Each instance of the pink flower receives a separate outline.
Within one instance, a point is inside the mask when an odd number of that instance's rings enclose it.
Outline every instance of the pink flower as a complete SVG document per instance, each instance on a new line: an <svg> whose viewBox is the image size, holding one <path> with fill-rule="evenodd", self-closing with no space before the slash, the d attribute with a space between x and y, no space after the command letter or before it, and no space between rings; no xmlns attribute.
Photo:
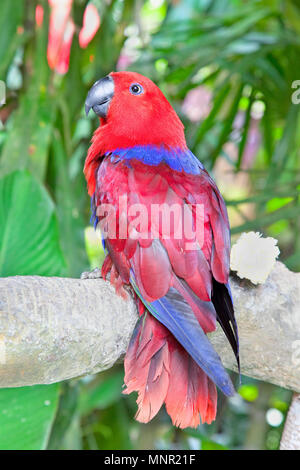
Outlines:
<svg viewBox="0 0 300 470"><path fill-rule="evenodd" d="M67 73L69 66L71 46L73 37L75 30L75 26L72 18L69 18L65 29L63 38L59 54L59 58L55 68L56 72L60 74L63 74Z"/></svg>
<svg viewBox="0 0 300 470"><path fill-rule="evenodd" d="M48 0L51 8L49 29L48 42L47 56L49 67L58 71L57 69L61 70L65 70L65 66L66 56L70 54L70 51L67 51L67 47L71 47L74 30L70 42L70 34L71 28L69 20L73 0ZM68 24L68 33L66 38L65 31Z"/></svg>
<svg viewBox="0 0 300 470"><path fill-rule="evenodd" d="M35 14L35 18L37 27L40 28L42 26L43 22L44 10L42 6L41 5L37 5L36 7Z"/></svg>
<svg viewBox="0 0 300 470"><path fill-rule="evenodd" d="M83 25L80 31L79 36L79 44L81 48L86 48L95 35L100 26L100 17L97 8L92 4L88 4L84 12L83 21Z"/></svg>
<svg viewBox="0 0 300 470"><path fill-rule="evenodd" d="M73 0L48 0L50 7L50 19L48 39L47 58L49 67L60 74L64 74L68 71L70 58L70 54L73 37L75 30L75 25L71 16L71 12ZM79 35L79 41L80 47L86 47L95 35L100 26L100 18L96 7L92 4L88 4L85 10L83 18L83 25ZM39 24L41 12L36 10L36 22Z"/></svg>

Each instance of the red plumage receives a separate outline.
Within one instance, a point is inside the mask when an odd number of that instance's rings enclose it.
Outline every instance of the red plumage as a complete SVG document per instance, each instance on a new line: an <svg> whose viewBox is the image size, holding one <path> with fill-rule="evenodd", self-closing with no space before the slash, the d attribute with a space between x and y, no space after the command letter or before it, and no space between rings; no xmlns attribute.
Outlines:
<svg viewBox="0 0 300 470"><path fill-rule="evenodd" d="M164 402L174 425L182 427L197 426L201 421L209 423L215 419L217 399L215 384L175 338L170 331L147 311L147 304L163 298L172 291L190 308L205 333L213 331L221 313L216 312L212 299L214 283L228 284L229 269L229 225L225 205L215 184L204 169L196 174L173 170L165 161L150 165L136 158L115 160L111 158L111 152L118 156L118 149L130 149L136 146L149 146L168 149L186 149L183 127L178 117L160 90L148 79L135 73L111 73L114 83L114 96L111 100L106 118L100 117L101 125L95 132L84 169L88 184L89 194L93 197L100 225L108 220L98 209L109 203L116 211L116 236L106 239L106 247L109 253L102 267L103 278L111 270L111 280L121 294L123 284L129 284L133 272L143 302L137 297L141 317L128 349L125 360L125 393L138 392L138 410L136 418L142 422L147 422L154 417ZM165 205L163 215L154 223L149 217L147 224L131 227L136 215L133 210L136 204L144 205L150 215L153 204ZM184 236L176 240L176 229L179 223L195 226L197 215L194 208L195 203L203 206L203 234L196 232L191 240ZM164 221L169 207L176 204L179 210L169 228L169 237L165 237ZM141 97L129 94L129 88L133 82L138 82L145 90ZM224 313L222 329L230 336L226 323L228 319ZM126 207L119 203L125 195L127 199ZM187 203L191 204L188 213L184 212ZM186 248L192 241L194 249ZM122 239L120 233L125 231L126 236ZM150 231L155 231L154 240Z"/></svg>
<svg viewBox="0 0 300 470"><path fill-rule="evenodd" d="M217 399L216 388L213 383L170 333L166 328L150 315L146 313L146 319L140 321L125 358L125 376L124 380L127 387L124 393L128 394L134 391L139 391L137 403L139 408L136 417L141 422L146 423L154 417L164 403L174 425L184 428L189 426L196 427L200 424L200 416L202 422L210 423L215 419Z"/></svg>

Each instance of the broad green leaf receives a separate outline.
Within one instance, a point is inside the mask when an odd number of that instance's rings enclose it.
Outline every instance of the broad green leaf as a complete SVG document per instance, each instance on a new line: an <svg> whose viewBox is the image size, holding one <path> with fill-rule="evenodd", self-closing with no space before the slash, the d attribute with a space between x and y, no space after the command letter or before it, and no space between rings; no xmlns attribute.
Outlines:
<svg viewBox="0 0 300 470"><path fill-rule="evenodd" d="M59 384L41 385L29 387L0 389L0 450L38 450L46 448L51 428L58 404Z"/></svg>
<svg viewBox="0 0 300 470"><path fill-rule="evenodd" d="M0 179L0 276L25 275L37 275L58 276L65 274L65 261L60 247L57 222L53 204L46 190L26 171L17 171Z"/></svg>

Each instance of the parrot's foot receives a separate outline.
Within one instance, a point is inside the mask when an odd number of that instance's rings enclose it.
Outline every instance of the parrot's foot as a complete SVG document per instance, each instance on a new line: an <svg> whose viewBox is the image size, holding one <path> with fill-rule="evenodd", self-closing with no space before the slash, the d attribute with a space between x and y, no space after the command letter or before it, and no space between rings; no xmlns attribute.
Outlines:
<svg viewBox="0 0 300 470"><path fill-rule="evenodd" d="M109 281L113 285L118 296L121 296L124 300L128 300L128 294L133 295L133 289L128 285L124 284L115 267L113 267L112 272L102 268L103 269L96 268L91 271L84 272L80 275L80 279L103 279Z"/></svg>
<svg viewBox="0 0 300 470"><path fill-rule="evenodd" d="M130 291L130 286L124 284L120 276L118 274L117 276L113 275L114 276L111 275L110 279L111 285L113 285L115 289L117 295L122 297L124 300L128 300L128 293L132 293Z"/></svg>
<svg viewBox="0 0 300 470"><path fill-rule="evenodd" d="M101 270L99 268L95 268L95 269L89 272L83 272L80 277L80 279L98 279L102 278Z"/></svg>

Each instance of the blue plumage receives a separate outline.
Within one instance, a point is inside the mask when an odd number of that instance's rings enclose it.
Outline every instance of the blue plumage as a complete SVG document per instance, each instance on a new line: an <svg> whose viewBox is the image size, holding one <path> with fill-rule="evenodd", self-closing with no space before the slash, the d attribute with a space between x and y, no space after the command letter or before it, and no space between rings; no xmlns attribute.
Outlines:
<svg viewBox="0 0 300 470"><path fill-rule="evenodd" d="M205 168L202 164L189 149L168 149L164 147L160 147L148 145L143 146L137 146L127 149L117 149L111 152L107 152L105 155L110 157L112 163L116 163L122 160L129 161L133 159L140 161L151 166L156 166L163 162L167 164L172 169L176 171L183 171L189 174L198 174Z"/></svg>
<svg viewBox="0 0 300 470"><path fill-rule="evenodd" d="M91 212L90 223L93 223L95 229L96 229L98 222L98 218L96 214L95 193L91 198Z"/></svg>

